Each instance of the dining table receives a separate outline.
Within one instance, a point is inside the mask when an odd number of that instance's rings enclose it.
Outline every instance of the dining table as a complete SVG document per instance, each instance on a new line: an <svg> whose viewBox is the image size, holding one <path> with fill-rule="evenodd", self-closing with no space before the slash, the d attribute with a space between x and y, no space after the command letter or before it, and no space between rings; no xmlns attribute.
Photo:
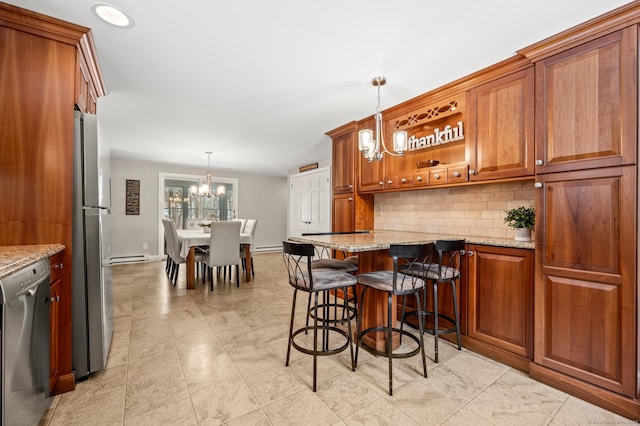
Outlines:
<svg viewBox="0 0 640 426"><path fill-rule="evenodd" d="M210 230L196 229L178 229L177 234L180 246L180 256L186 260L187 274L186 272L187 289L195 289L195 248L198 246L208 246L210 242L211 236ZM244 247L246 256L245 277L245 282L251 282L251 276L252 261L250 249L253 242L251 234L240 233L240 244Z"/></svg>

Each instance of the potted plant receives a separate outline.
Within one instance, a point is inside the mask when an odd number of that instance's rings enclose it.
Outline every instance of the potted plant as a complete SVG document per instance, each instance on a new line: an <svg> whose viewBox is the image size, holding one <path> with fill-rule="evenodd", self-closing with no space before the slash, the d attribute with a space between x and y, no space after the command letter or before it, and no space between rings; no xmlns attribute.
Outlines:
<svg viewBox="0 0 640 426"><path fill-rule="evenodd" d="M204 232L206 233L211 232L211 228L212 222L211 220L204 220L198 224L200 225L198 226L202 227Z"/></svg>
<svg viewBox="0 0 640 426"><path fill-rule="evenodd" d="M534 229L535 221L535 209L532 207L527 207L521 206L521 207L510 209L505 211L506 215L504 221L509 226L516 229L515 240L518 241L531 241L531 230Z"/></svg>

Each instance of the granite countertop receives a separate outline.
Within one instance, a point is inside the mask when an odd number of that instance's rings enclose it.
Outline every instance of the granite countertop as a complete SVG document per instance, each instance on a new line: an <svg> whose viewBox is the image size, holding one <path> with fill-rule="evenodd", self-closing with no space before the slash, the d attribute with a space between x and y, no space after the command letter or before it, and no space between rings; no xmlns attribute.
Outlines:
<svg viewBox="0 0 640 426"><path fill-rule="evenodd" d="M531 249L535 248L535 242L521 242L510 239L505 239L478 237L470 237L451 235L412 232L379 230L368 233L341 234L325 235L312 235L301 237L290 237L291 241L312 243L315 245L327 247L331 249L349 252L359 252L388 249L391 244L404 244L433 242L441 239L446 240L463 239L470 244L475 244L514 248Z"/></svg>
<svg viewBox="0 0 640 426"><path fill-rule="evenodd" d="M41 259L49 257L64 250L64 245L58 244L42 244L38 245L4 246L0 246L0 279L5 277L25 267L35 263Z"/></svg>

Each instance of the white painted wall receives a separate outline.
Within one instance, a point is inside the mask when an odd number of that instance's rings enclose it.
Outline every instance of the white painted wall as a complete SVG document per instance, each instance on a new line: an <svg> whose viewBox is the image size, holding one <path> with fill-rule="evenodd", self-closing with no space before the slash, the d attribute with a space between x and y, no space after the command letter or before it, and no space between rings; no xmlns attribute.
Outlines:
<svg viewBox="0 0 640 426"><path fill-rule="evenodd" d="M202 166L192 168L162 163L155 163L112 157L112 253L113 257L147 254L157 257L158 249L158 212L159 172L203 175L207 172ZM258 225L255 237L256 249L272 247L281 247L282 241L287 239L287 223L289 194L287 177L280 177L253 175L213 169L214 176L237 178L239 195L238 204L238 217L257 219ZM125 215L125 183L127 179L140 179L140 216ZM143 243L147 243L147 250L143 249Z"/></svg>

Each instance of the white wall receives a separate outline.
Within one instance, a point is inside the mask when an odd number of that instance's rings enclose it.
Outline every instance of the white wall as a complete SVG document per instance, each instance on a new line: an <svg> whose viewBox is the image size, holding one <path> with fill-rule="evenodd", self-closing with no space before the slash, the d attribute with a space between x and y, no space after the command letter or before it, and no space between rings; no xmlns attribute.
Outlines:
<svg viewBox="0 0 640 426"><path fill-rule="evenodd" d="M159 223L158 212L159 172L203 175L207 171L201 167L192 168L168 164L147 162L111 157L112 177L112 257L146 254L156 256L158 252L158 235ZM263 176L221 171L213 169L214 176L237 178L239 195L237 216L241 218L258 219L258 225L255 237L256 248L281 247L282 241L287 239L288 189L288 181L286 177ZM125 215L125 183L127 179L140 180L140 216ZM143 243L147 243L147 250L143 249Z"/></svg>

